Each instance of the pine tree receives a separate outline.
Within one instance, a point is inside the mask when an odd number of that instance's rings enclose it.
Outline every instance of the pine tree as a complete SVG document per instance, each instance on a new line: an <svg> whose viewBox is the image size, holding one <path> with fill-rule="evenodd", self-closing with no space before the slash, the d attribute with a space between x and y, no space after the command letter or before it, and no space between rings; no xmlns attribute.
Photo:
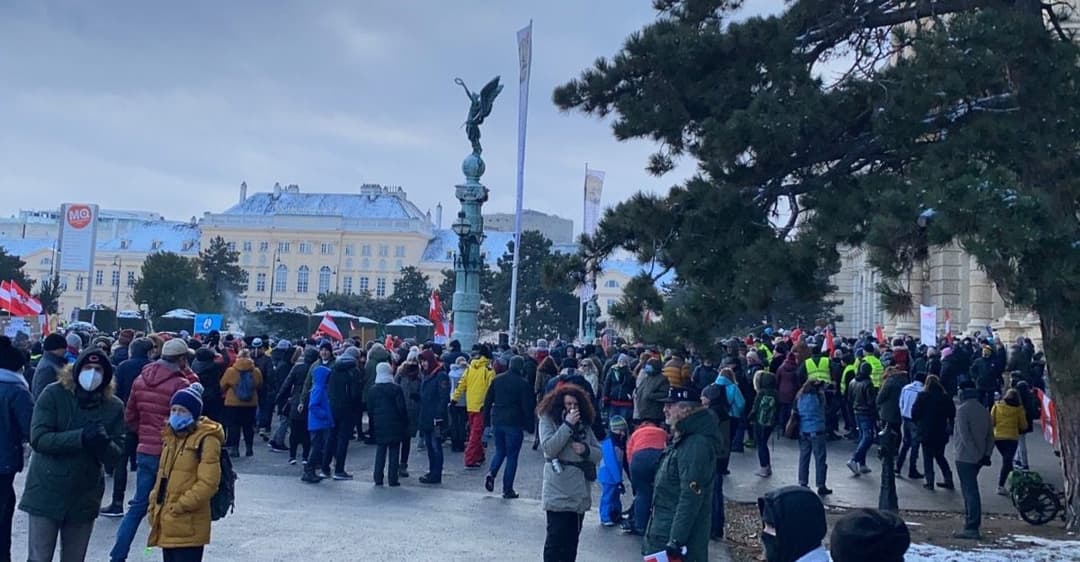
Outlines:
<svg viewBox="0 0 1080 562"><path fill-rule="evenodd" d="M35 281L26 276L22 269L27 264L17 256L8 253L4 247L0 246L0 280L10 281L14 281L20 285L24 290L30 291Z"/></svg>
<svg viewBox="0 0 1080 562"><path fill-rule="evenodd" d="M431 291L428 281L428 277L421 272L414 266L409 266L401 269L401 277L393 281L393 292L389 299L395 306L397 317L408 315L419 315L427 319L428 308Z"/></svg>
<svg viewBox="0 0 1080 562"><path fill-rule="evenodd" d="M575 287L568 279L551 273L563 270L562 264L573 257L552 251L552 242L537 231L526 231L521 234L521 250L519 256L519 274L517 300L517 338L528 342L540 338L570 338L577 332L579 299L573 293ZM498 268L494 275L491 292L491 302L496 304L493 309L496 315L499 330L509 330L509 308L513 263L513 243L511 242L502 256L497 260Z"/></svg>
<svg viewBox="0 0 1080 562"><path fill-rule="evenodd" d="M51 279L48 279L41 283L33 296L41 302L44 311L49 314L56 314L58 311L59 300L64 292L64 287L61 285L59 273L55 273Z"/></svg>
<svg viewBox="0 0 1080 562"><path fill-rule="evenodd" d="M139 278L132 289L135 302L146 303L152 316L157 316L174 309L181 308L197 311L204 309L212 304L213 297L207 284L199 275L199 265L197 261L172 252L162 252L149 255L142 265Z"/></svg>
<svg viewBox="0 0 1080 562"><path fill-rule="evenodd" d="M936 246L956 242L978 261L1007 304L1033 308L1039 315L1057 413L1069 508L1067 529L1080 531L1080 220L1080 155L1075 144L1080 128L1080 53L1051 3L1029 0L858 1L792 0L781 15L731 21L741 2L729 0L656 0L662 17L630 37L616 57L602 60L554 93L557 105L600 115L615 114L614 133L618 139L650 138L662 147L649 161L650 171L663 174L679 156L693 158L700 173L664 197L639 196L607 213L588 251L602 257L620 246L670 268L711 298L710 311L717 316L767 311L779 291L799 300L821 300L829 291L826 278L840 267L836 245L866 246L873 265L891 278L905 275ZM847 73L824 83L819 65L845 54L854 59Z"/></svg>
<svg viewBox="0 0 1080 562"><path fill-rule="evenodd" d="M247 273L239 265L239 251L231 250L223 238L219 236L210 239L209 246L200 251L198 259L199 270L211 293L212 307L217 310L222 310L234 308L239 296L246 291L248 282Z"/></svg>

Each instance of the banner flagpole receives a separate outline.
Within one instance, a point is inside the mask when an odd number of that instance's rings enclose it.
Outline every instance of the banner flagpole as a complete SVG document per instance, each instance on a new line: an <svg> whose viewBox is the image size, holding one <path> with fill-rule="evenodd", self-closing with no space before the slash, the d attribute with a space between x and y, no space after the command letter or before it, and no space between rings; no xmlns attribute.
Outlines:
<svg viewBox="0 0 1080 562"><path fill-rule="evenodd" d="M519 100L517 174L514 240L509 319L509 339L511 344L517 343L517 296L519 272L523 203L525 153L529 84L531 71L532 39L532 19L529 24L517 33L519 60Z"/></svg>

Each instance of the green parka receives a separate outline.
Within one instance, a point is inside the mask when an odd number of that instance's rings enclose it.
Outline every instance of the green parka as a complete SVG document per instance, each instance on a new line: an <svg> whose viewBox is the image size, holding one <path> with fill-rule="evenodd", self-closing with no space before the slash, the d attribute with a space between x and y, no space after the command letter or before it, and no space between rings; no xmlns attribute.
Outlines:
<svg viewBox="0 0 1080 562"><path fill-rule="evenodd" d="M662 551L669 542L688 547L688 552L684 562L704 562L708 560L709 535L711 524L711 503L715 482L717 450L720 444L719 427L714 414L707 409L700 409L676 423L672 442L661 458L655 480L653 511L643 541L643 555Z"/></svg>
<svg viewBox="0 0 1080 562"><path fill-rule="evenodd" d="M32 417L30 442L33 452L19 508L24 512L63 523L87 523L97 518L105 488L103 466L113 466L122 456L124 433L124 404L113 395L112 373L96 392L88 393L77 387L69 366L58 372L57 382L48 385L37 399ZM99 448L85 447L82 442L83 428L94 422L101 423L110 440Z"/></svg>

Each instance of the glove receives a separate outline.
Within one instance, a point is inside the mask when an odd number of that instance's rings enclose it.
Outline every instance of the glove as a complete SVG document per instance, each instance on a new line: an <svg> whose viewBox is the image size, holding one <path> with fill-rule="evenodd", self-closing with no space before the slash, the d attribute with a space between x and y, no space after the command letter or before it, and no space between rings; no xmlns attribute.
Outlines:
<svg viewBox="0 0 1080 562"><path fill-rule="evenodd" d="M987 467L991 466L991 456L988 455L981 459L980 464Z"/></svg>
<svg viewBox="0 0 1080 562"><path fill-rule="evenodd" d="M102 424L98 422L92 422L83 428L81 436L82 447L95 448L99 447L108 441L109 437Z"/></svg>
<svg viewBox="0 0 1080 562"><path fill-rule="evenodd" d="M665 547L665 550L668 556L671 561L681 561L687 555L687 550L685 546L681 546L673 542L669 542Z"/></svg>

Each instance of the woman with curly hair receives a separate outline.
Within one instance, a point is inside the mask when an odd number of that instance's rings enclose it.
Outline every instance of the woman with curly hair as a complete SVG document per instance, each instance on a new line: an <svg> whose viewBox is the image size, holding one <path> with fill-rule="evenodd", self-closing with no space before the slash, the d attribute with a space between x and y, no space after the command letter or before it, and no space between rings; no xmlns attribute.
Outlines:
<svg viewBox="0 0 1080 562"><path fill-rule="evenodd" d="M547 532L544 550L544 562L573 562L576 558L579 537L585 513L591 508L591 487L596 478L596 466L600 461L602 453L600 445L590 427L597 417L588 393L576 385L564 384L549 392L537 407L541 448L545 458L542 491L542 504L547 514Z"/></svg>

